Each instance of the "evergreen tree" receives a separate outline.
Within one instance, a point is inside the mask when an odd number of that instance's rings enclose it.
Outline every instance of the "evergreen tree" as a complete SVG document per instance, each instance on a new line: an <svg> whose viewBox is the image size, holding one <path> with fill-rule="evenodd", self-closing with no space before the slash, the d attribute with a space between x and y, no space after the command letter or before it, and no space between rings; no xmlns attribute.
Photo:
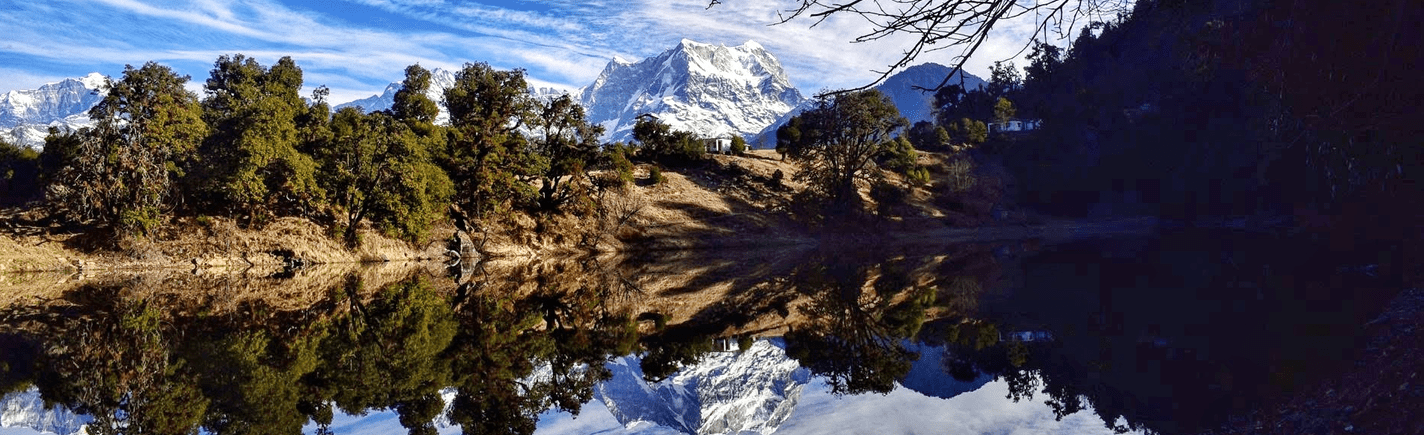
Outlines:
<svg viewBox="0 0 1424 435"><path fill-rule="evenodd" d="M951 124L948 131L953 139L962 143L975 145L984 143L988 137L988 127L984 122L968 118L961 118Z"/></svg>
<svg viewBox="0 0 1424 435"><path fill-rule="evenodd" d="M741 155L745 154L748 148L747 142L743 137L739 136L733 136L731 143L731 152L735 155Z"/></svg>
<svg viewBox="0 0 1424 435"><path fill-rule="evenodd" d="M0 205L17 205L37 197L40 192L39 178L40 164L40 153L30 148L11 144L0 138Z"/></svg>
<svg viewBox="0 0 1424 435"><path fill-rule="evenodd" d="M994 107L994 119L1000 123L1005 123L1014 118L1016 111L1011 101L1001 96L997 101Z"/></svg>
<svg viewBox="0 0 1424 435"><path fill-rule="evenodd" d="M277 214L304 214L323 199L324 193L315 180L315 163L310 156L299 151L303 135L298 126L298 118L310 116L312 111L299 95L303 74L290 57L284 57L269 69L262 66L254 59L239 54L234 56L223 55L217 60L205 87L207 95L203 102L203 117L214 130L204 146L205 171L200 175L214 207L222 211L245 214L249 222Z"/></svg>
<svg viewBox="0 0 1424 435"><path fill-rule="evenodd" d="M321 185L330 195L334 206L346 215L345 239L354 244L357 229L363 220L370 219L391 235L414 241L424 236L432 223L441 216L453 188L443 171L434 165L424 144L406 124L383 112L363 114L357 108L344 108L336 114L331 124L332 138L325 146L320 147L317 157L322 166Z"/></svg>
<svg viewBox="0 0 1424 435"><path fill-rule="evenodd" d="M530 107L523 70L499 71L484 63L467 64L456 75L456 84L445 91L445 103L451 117L447 149L439 161L455 185L454 204L480 218L502 215L515 207L527 204L535 195L534 189L519 178L532 175L535 162L528 151L528 145L519 130Z"/></svg>
<svg viewBox="0 0 1424 435"><path fill-rule="evenodd" d="M951 143L951 139L948 132L944 127L936 125L928 121L919 121L912 125L907 134L909 141L914 148L924 150L947 151Z"/></svg>
<svg viewBox="0 0 1424 435"><path fill-rule="evenodd" d="M640 144L639 155L649 160L669 165L684 165L701 160L705 153L705 147L696 135L690 132L679 130L673 130L670 126L651 116L641 116L633 127L633 138Z"/></svg>
<svg viewBox="0 0 1424 435"><path fill-rule="evenodd" d="M418 65L407 66L401 89L395 94L392 109L392 115L397 119L407 123L421 135L429 135L428 129L433 126L439 112L439 106L427 96L432 78L431 72Z"/></svg>
<svg viewBox="0 0 1424 435"><path fill-rule="evenodd" d="M801 162L797 177L808 183L808 189L834 207L843 208L858 199L854 184L857 179L871 180L879 175L873 158L882 152L895 135L906 126L907 122L900 114L888 97L874 89L823 98L816 107L797 116L800 120L795 134L786 136L787 156ZM778 143L784 141L779 134Z"/></svg>
<svg viewBox="0 0 1424 435"><path fill-rule="evenodd" d="M540 183L538 194L539 209L548 211L557 209L574 198L585 169L591 165L599 154L599 138L603 132L603 127L589 123L581 106L568 96L564 95L546 103L536 105L535 114L528 119L534 134L531 140L532 150L537 159L536 176Z"/></svg>
<svg viewBox="0 0 1424 435"><path fill-rule="evenodd" d="M172 72L168 67L151 62L140 68L126 67L123 79L112 83L110 93L90 111L90 117L97 121L94 127L84 129L67 138L53 136L59 168L53 179L50 200L63 205L74 217L92 219L110 226L120 234L145 234L160 222L162 214L175 208L178 203L176 181L195 159L194 152L207 132L196 97L183 87L189 79Z"/></svg>

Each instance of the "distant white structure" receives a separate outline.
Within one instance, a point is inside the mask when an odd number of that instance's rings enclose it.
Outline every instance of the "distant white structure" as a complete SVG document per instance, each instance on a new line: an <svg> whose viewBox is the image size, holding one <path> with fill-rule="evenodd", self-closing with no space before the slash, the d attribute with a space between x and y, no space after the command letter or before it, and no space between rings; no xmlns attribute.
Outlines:
<svg viewBox="0 0 1424 435"><path fill-rule="evenodd" d="M1022 120L1016 118L1003 122L992 121L988 123L989 129L991 133L1009 132L1022 132L1035 130L1041 127L1042 121L1038 119L1028 120Z"/></svg>
<svg viewBox="0 0 1424 435"><path fill-rule="evenodd" d="M1053 341L1054 337L1050 332L1044 331L1019 331L1015 332L1000 332L1000 341L1028 342L1045 341Z"/></svg>
<svg viewBox="0 0 1424 435"><path fill-rule="evenodd" d="M713 343L714 351L719 352L737 352L741 350L740 342L735 338L716 338Z"/></svg>
<svg viewBox="0 0 1424 435"><path fill-rule="evenodd" d="M711 138L703 140L706 148L706 152L711 153L732 154L732 139L719 137L720 138Z"/></svg>

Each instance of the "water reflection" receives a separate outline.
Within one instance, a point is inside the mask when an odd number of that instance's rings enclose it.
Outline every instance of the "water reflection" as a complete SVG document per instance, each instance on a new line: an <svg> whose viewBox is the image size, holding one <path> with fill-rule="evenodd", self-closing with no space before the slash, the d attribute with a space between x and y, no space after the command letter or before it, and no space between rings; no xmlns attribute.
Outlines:
<svg viewBox="0 0 1424 435"><path fill-rule="evenodd" d="M778 337L775 348L758 347L758 354L787 356L837 396L901 394L903 387L932 398L949 398L1002 382L1006 401L1042 401L1057 420L1092 409L1107 429L1183 433L1201 431L1329 370L1355 346L1355 331L1397 290L1388 261L1351 266L1338 257L1320 257L1308 245L1253 236L1184 234L1039 246L1034 241L875 251L830 249L795 252L738 253L730 259L711 253L679 253L673 256L464 265L446 274L417 269L396 273L296 271L260 284L227 276L108 279L72 287L56 300L12 305L0 311L0 343L6 351L0 390L38 389L45 401L93 416L88 433L298 433L306 426L328 433L336 415L392 412L408 433L533 433L549 410L577 414L597 396L608 400L609 388L655 391L689 382L677 376L713 376L740 362L726 350L751 348L755 337ZM716 380L713 396L685 398L693 408L674 411L681 431L743 427L773 430L795 412L797 388L808 379L787 371L766 382L776 399L760 422L699 417L695 406L735 401L738 390L756 383ZM624 402L617 416L629 421L641 418ZM600 412L617 405L601 399Z"/></svg>

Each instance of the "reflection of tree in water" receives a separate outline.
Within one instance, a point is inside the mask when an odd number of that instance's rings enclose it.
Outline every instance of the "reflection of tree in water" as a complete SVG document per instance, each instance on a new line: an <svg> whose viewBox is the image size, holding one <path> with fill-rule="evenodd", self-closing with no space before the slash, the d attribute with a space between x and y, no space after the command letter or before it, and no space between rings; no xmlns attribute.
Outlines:
<svg viewBox="0 0 1424 435"><path fill-rule="evenodd" d="M458 390L448 417L469 433L532 433L537 413L554 408L575 412L592 397L592 386L610 376L603 364L609 356L629 353L638 335L629 315L618 315L599 299L609 292L597 287L608 281L586 280L574 287L551 285L531 296L467 289L461 301L418 277L368 293L354 276L327 292L328 298L301 311L279 311L255 302L222 314L173 310L160 303L125 297L127 285L91 286L66 295L72 304L41 307L13 307L0 313L0 339L7 347L0 384L7 392L37 386L45 400L94 416L89 433L192 433L200 428L216 434L297 434L308 421L316 421L324 433L336 409L354 414L392 409L411 434L435 433L432 422L445 408L439 391L452 385ZM554 320L545 319L552 304Z"/></svg>
<svg viewBox="0 0 1424 435"><path fill-rule="evenodd" d="M788 353L816 374L826 376L833 392L839 394L856 394L866 392L889 393L894 387L894 382L907 373L918 354L906 348L906 342L917 334L926 317L926 309L935 303L935 290L931 287L919 285L909 261L901 259L869 264L847 261L845 256L826 256L813 259L792 274L789 282L797 291L809 296L809 302L799 310L807 319L787 333Z"/></svg>
<svg viewBox="0 0 1424 435"><path fill-rule="evenodd" d="M1340 259L1308 241L1253 235L1185 232L1141 240L1085 242L1059 246L1022 260L1021 287L1008 298L987 302L979 314L967 319L948 319L925 327L928 333L945 338L950 373L987 373L1007 381L1010 399L1044 401L1059 418L1091 407L1106 427L1119 431L1138 430L1165 433L1195 433L1212 428L1328 371L1354 347L1359 326L1369 321L1400 286L1384 273L1375 276L1340 267ZM1053 332L1053 340L1024 342L1012 339L1012 331L1025 329Z"/></svg>

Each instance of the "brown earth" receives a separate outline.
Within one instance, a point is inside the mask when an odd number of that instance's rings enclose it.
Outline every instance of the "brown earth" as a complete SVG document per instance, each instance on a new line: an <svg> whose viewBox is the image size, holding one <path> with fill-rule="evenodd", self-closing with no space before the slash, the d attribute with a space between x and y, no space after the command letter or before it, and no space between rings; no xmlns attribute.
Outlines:
<svg viewBox="0 0 1424 435"><path fill-rule="evenodd" d="M921 152L920 163L931 168L931 183L914 187L892 172L886 179L908 191L904 205L864 226L850 228L851 238L819 234L791 218L787 210L795 193L806 188L795 180L796 166L771 150L754 150L742 156L712 155L706 163L687 168L667 168L661 184L650 181L651 164L639 165L634 173L638 181L621 193L611 193L600 199L608 213L600 217L591 212L539 217L521 214L472 234L461 234L462 247L478 246L478 257L555 258L583 253L814 245L842 237L851 243L880 242L906 242L1042 236L1045 228L1057 226L1060 232L1075 223L1052 222L1047 226L1025 226L1022 212L991 222L986 215L997 194L987 182L984 196L971 198L979 212L951 211L936 203L934 193L945 189L948 175L941 169L951 157L944 154ZM352 250L321 225L299 218L282 218L257 229L239 227L233 219L217 217L180 217L145 239L114 246L87 229L55 223L39 210L0 210L0 274L15 272L147 269L219 269L236 271L256 267L368 262L445 260L451 252L448 243L458 232L448 224L435 228L426 242L414 244L386 237L370 228L362 229L360 245ZM859 187L869 207L876 208L866 184Z"/></svg>

